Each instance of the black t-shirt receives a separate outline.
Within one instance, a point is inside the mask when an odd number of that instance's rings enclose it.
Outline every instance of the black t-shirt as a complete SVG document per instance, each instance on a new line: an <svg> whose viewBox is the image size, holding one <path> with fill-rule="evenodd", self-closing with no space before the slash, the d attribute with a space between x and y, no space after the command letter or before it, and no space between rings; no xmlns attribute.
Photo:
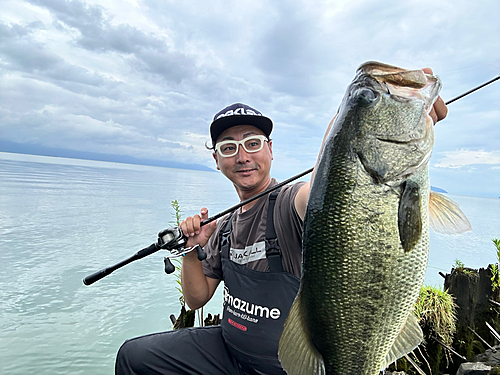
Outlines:
<svg viewBox="0 0 500 375"><path fill-rule="evenodd" d="M235 262L257 271L269 271L265 250L265 237L269 196L265 195L259 199L253 207L242 213L240 207L233 218L231 240L230 259ZM282 262L285 271L300 278L301 272L302 250L302 237L303 223L295 209L294 199L298 191L305 182L300 182L295 184L283 186L277 198L274 213L274 224L282 254ZM227 214L219 220L215 231L204 248L208 256L203 262L204 274L209 277L224 280L222 269L220 247L220 232L231 215ZM276 180L272 179L270 186L276 185Z"/></svg>

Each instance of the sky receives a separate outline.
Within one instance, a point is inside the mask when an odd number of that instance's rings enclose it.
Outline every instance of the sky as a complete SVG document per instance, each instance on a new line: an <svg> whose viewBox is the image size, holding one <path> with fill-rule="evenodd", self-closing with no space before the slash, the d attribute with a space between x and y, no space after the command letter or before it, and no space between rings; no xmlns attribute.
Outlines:
<svg viewBox="0 0 500 375"><path fill-rule="evenodd" d="M320 1L300 0L177 1L167 0L71 0L0 0L0 140L30 145L201 164L215 169L213 158L205 146L209 139L209 125L215 113L229 104L243 101L274 120L272 175L282 180L314 166L325 131L358 67L365 61L374 60L410 69L431 67L443 82L442 96L445 101L500 75L500 2L496 0L467 1L459 0L415 0L411 1L353 0ZM431 184L454 194L500 197L500 85L499 81L450 105L448 117L435 126L436 140L430 164Z"/></svg>

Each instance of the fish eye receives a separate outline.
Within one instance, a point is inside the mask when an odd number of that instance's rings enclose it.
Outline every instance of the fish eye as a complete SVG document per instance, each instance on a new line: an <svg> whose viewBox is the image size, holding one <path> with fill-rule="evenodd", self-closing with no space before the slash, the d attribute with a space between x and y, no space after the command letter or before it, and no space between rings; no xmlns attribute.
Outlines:
<svg viewBox="0 0 500 375"><path fill-rule="evenodd" d="M355 93L355 95L357 100L360 105L366 106L371 105L377 102L379 97L375 92L374 90L365 87L360 89Z"/></svg>

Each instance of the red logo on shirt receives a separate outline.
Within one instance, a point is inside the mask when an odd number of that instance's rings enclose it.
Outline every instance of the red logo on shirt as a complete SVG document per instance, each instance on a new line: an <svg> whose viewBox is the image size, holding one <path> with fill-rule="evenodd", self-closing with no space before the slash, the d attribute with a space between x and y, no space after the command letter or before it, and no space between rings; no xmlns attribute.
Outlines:
<svg viewBox="0 0 500 375"><path fill-rule="evenodd" d="M247 331L247 327L241 324L236 322L229 318L228 319L229 324L230 324L239 329L243 331Z"/></svg>

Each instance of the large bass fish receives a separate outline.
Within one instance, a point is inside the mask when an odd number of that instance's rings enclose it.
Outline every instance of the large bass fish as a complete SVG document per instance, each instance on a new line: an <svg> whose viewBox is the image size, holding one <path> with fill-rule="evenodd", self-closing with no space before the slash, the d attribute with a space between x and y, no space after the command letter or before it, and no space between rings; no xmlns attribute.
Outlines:
<svg viewBox="0 0 500 375"><path fill-rule="evenodd" d="M286 322L279 346L279 357L285 370L291 375L325 374L332 375L376 375L388 365L416 348L422 342L422 332L412 311L425 275L429 248L429 225L433 224L437 232L459 233L470 229L470 225L455 203L443 196L430 192L428 165L434 141L433 122L429 114L441 88L440 78L417 70L412 71L369 61L361 66L348 89L320 154L311 187L305 219L303 243L303 267L300 289Z"/></svg>

